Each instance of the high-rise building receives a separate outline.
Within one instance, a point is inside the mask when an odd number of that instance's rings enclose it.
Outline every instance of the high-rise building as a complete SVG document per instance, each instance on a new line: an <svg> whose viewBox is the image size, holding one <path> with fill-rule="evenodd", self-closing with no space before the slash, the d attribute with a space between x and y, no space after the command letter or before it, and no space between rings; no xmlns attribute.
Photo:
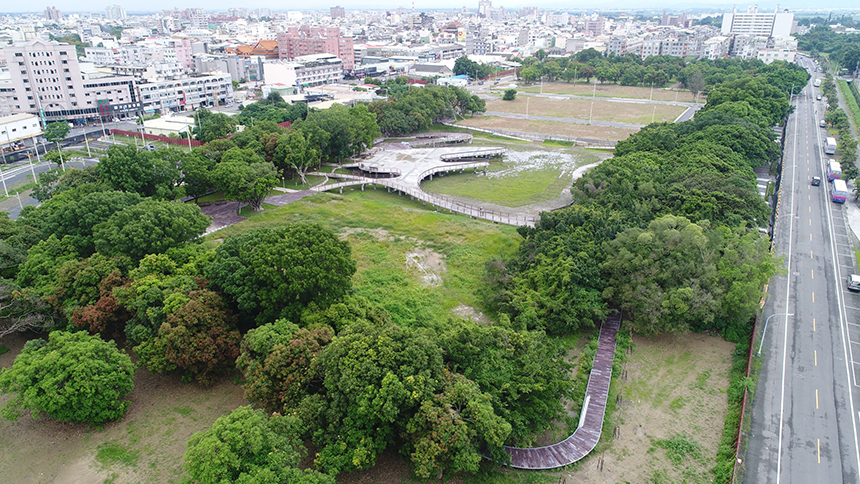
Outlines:
<svg viewBox="0 0 860 484"><path fill-rule="evenodd" d="M345 10L343 7L339 6L334 6L336 7L330 7L330 16L332 19L337 18L341 18L345 17Z"/></svg>
<svg viewBox="0 0 860 484"><path fill-rule="evenodd" d="M283 60L292 60L300 56L328 53L334 55L342 60L344 70L348 73L354 69L354 46L352 37L341 37L340 27L329 27L289 26L287 32L277 34L279 58Z"/></svg>
<svg viewBox="0 0 860 484"><path fill-rule="evenodd" d="M107 19L114 20L126 20L126 11L121 6L117 5L113 5L105 8L105 14Z"/></svg>
<svg viewBox="0 0 860 484"><path fill-rule="evenodd" d="M58 21L62 20L62 14L60 10L54 7L47 7L44 13L45 19L49 21Z"/></svg>
<svg viewBox="0 0 860 484"><path fill-rule="evenodd" d="M492 6L492 0L479 0L478 5L478 13L479 17L484 18L488 18L491 16Z"/></svg>
<svg viewBox="0 0 860 484"><path fill-rule="evenodd" d="M44 122L63 120L80 120L121 117L138 113L141 107L135 88L135 80L129 76L104 76L99 73L85 74L81 70L73 45L34 40L26 43L9 46L3 49L10 75L8 80L0 82L0 115L27 113L39 115Z"/></svg>
<svg viewBox="0 0 860 484"><path fill-rule="evenodd" d="M738 13L736 6L732 12L724 14L721 31L722 35L739 35L778 36L789 36L796 27L793 13L786 11L781 12L777 9L772 13L759 13L757 5L748 8L746 13Z"/></svg>
<svg viewBox="0 0 860 484"><path fill-rule="evenodd" d="M188 17L190 20L190 24L191 28L202 29L208 29L208 17L201 8L192 8L188 10Z"/></svg>

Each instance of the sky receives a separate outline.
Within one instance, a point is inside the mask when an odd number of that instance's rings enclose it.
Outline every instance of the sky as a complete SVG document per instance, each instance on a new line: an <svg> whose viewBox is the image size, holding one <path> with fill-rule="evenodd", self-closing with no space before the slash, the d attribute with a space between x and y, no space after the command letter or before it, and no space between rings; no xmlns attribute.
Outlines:
<svg viewBox="0 0 860 484"><path fill-rule="evenodd" d="M151 0L144 2L125 3L121 0L90 1L72 0L49 0L44 3L5 1L0 11L12 13L29 12L42 12L46 6L54 6L64 12L84 12L103 11L107 5L119 4L129 12L147 11L154 12L162 9L185 8L203 8L209 11L225 10L232 7L257 8L268 8L279 11L288 10L302 10L308 4L301 2L274 0L256 0L241 2L233 0ZM508 9L515 9L527 6L536 6L543 9L574 10L594 9L598 4L601 9L623 10L652 9L688 9L692 6L688 0L604 0L598 3L593 1L531 0L493 0L493 7L504 6ZM778 3L782 8L797 9L820 9L822 4L811 0L787 0L780 2L762 2L740 3L730 0L711 0L706 3L695 3L695 9L712 8L714 12L729 11L736 4L740 10L745 10L748 5L758 4L761 11L771 11ZM394 9L401 7L412 8L411 0L337 0L330 2L331 6L340 5L348 9ZM432 2L420 0L415 2L415 9L461 8L465 6L473 10L477 10L477 0L436 0ZM856 0L827 0L827 9L856 9L860 12L860 3Z"/></svg>

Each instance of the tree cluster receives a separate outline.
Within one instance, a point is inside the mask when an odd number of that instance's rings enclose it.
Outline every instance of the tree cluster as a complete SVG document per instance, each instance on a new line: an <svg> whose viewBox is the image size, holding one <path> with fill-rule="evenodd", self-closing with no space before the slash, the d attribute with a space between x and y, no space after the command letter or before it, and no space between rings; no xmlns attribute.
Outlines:
<svg viewBox="0 0 860 484"><path fill-rule="evenodd" d="M567 209L543 214L536 227L519 229L525 240L514 259L492 261L486 266L484 299L490 307L509 316L515 327L541 329L554 334L567 334L591 326L605 314L607 304L620 305L639 332L714 331L734 340L755 313L762 286L777 268L767 240L758 230L767 225L770 211L757 190L754 168L775 164L781 150L770 127L784 119L789 109L788 91L781 89L792 82L802 85L809 80L806 73L780 62L748 71L714 86L706 106L692 120L678 124L660 123L649 125L616 146L616 154L575 182L572 191L575 203Z"/></svg>
<svg viewBox="0 0 860 484"><path fill-rule="evenodd" d="M401 135L411 133L429 128L433 124L449 118L486 111L486 102L475 95L471 95L464 89L451 86L446 87L427 84L424 88L412 88L403 90L397 94L392 94L386 101L374 101L368 105L369 111L375 115L381 132L387 135Z"/></svg>

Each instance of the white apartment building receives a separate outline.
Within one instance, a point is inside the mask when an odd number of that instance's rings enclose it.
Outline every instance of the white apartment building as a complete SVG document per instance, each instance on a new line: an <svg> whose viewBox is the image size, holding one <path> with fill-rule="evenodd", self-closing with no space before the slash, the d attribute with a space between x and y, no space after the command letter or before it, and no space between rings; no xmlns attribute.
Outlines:
<svg viewBox="0 0 860 484"><path fill-rule="evenodd" d="M702 50L701 52L702 56L711 60L715 60L727 56L729 53L731 45L731 37L718 36L708 39L702 43Z"/></svg>
<svg viewBox="0 0 860 484"><path fill-rule="evenodd" d="M220 73L211 75L150 82L145 82L138 84L138 91L143 111L147 113L167 114L171 112L189 111L198 108L232 104L233 92L230 74Z"/></svg>
<svg viewBox="0 0 860 484"><path fill-rule="evenodd" d="M43 122L63 120L70 121L94 120L103 117L124 117L131 116L140 111L140 103L136 93L134 79L127 76L107 76L94 72L83 73L75 52L74 46L41 40L35 40L3 48L10 76L8 79L0 79L0 115L27 113L39 115Z"/></svg>
<svg viewBox="0 0 860 484"><path fill-rule="evenodd" d="M759 12L757 5L748 8L746 13L738 13L736 6L732 12L724 14L722 24L721 32L723 36L732 35L775 36L789 36L796 27L793 13L787 11L779 12L778 8L772 13Z"/></svg>
<svg viewBox="0 0 860 484"><path fill-rule="evenodd" d="M263 77L267 84L282 84L286 86L305 87L312 87L327 84L336 83L343 79L343 65L340 59L331 54L315 54L304 56L298 56L291 62L280 61L264 62L263 67Z"/></svg>

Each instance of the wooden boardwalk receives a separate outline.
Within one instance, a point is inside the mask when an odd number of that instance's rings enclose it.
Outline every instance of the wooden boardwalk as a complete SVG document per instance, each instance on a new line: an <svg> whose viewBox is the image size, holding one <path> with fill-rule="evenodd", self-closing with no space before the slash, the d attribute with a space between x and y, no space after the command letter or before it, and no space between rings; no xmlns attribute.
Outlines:
<svg viewBox="0 0 860 484"><path fill-rule="evenodd" d="M615 337L620 325L621 315L618 310L613 310L602 326L599 336L599 343L590 375L578 428L566 439L550 446L530 448L505 447L505 451L510 455L510 466L515 468L535 470L559 468L577 462L593 450L598 443L601 433L610 384L616 342Z"/></svg>
<svg viewBox="0 0 860 484"><path fill-rule="evenodd" d="M383 186L390 191L394 191L429 204L438 210L442 209L480 219L515 226L534 226L539 217L533 217L521 215L514 213L486 210L479 206L468 205L441 195L430 194L418 188L414 188L406 185L396 178L370 178L361 176L329 173L329 177L342 179L346 181L312 187L310 191L321 192L333 190L339 190L341 194L343 188L353 186L361 186L362 192L366 185ZM474 169L485 166L486 162L469 164L455 165L448 167L436 167L421 174L420 178L430 177L434 173L441 171L450 171L464 169Z"/></svg>

